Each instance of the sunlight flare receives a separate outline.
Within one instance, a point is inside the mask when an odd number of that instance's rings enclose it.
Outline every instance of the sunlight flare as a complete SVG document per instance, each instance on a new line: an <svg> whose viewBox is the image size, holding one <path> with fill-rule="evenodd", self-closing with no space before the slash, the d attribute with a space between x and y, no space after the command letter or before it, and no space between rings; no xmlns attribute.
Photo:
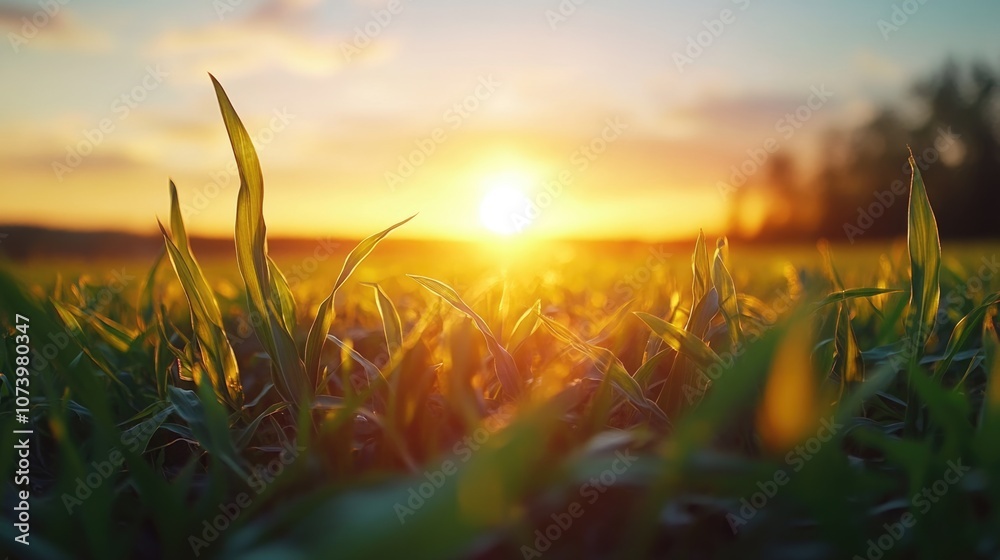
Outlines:
<svg viewBox="0 0 1000 560"><path fill-rule="evenodd" d="M479 212L481 224L491 232L504 236L510 236L521 233L532 223L533 218L530 212L531 201L525 193L526 187L530 185L530 181L520 175L506 175L492 178L487 184L488 191L484 196L480 204Z"/></svg>

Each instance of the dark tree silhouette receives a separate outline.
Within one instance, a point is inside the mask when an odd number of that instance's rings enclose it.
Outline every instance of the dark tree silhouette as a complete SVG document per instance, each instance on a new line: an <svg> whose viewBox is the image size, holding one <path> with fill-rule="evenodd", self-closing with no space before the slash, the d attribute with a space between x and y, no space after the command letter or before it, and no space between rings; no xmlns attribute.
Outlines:
<svg viewBox="0 0 1000 560"><path fill-rule="evenodd" d="M882 108L870 122L856 130L831 130L824 136L824 164L813 181L801 189L795 182L792 162L786 158L772 158L767 190L776 197L775 207L803 208L811 202L819 207L820 216L809 223L769 221L758 237L763 239L784 238L802 234L854 241L899 235L905 231L909 180L908 146L912 151L926 182L943 238L1000 238L1000 95L997 72L985 63L960 64L949 60L933 75L916 83L894 106L916 109L904 112L890 107Z"/></svg>

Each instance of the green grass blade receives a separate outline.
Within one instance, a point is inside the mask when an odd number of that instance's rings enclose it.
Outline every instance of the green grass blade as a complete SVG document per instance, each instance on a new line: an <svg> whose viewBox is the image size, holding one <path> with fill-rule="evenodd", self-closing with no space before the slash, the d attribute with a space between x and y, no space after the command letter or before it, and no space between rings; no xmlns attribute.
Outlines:
<svg viewBox="0 0 1000 560"><path fill-rule="evenodd" d="M907 409L905 422L907 433L912 434L916 429L922 408L918 400L919 395L913 379L914 375L920 375L917 365L923 354L926 343L934 328L939 305L940 291L941 248L936 221L920 171L911 153L909 160L912 171L912 175L908 213L908 250L910 265L911 287L906 326L909 349L909 364L907 371L909 378L909 405Z"/></svg>
<svg viewBox="0 0 1000 560"><path fill-rule="evenodd" d="M1000 293L993 293L986 297L982 303L959 321L954 328L948 341L943 358L937 364L934 370L933 380L940 381L958 353L973 333L977 330L990 308L1000 302Z"/></svg>
<svg viewBox="0 0 1000 560"><path fill-rule="evenodd" d="M403 344L403 336L401 322L395 306L392 301L384 291L378 284L370 284L376 295L376 303L380 317L382 321L384 335L386 340L388 354L390 358L398 354L402 348Z"/></svg>
<svg viewBox="0 0 1000 560"><path fill-rule="evenodd" d="M303 367L290 332L282 324L282 303L276 300L271 284L270 268L266 253L266 227L263 214L264 186L259 160L248 133L219 82L210 75L237 164L240 180L237 203L235 236L237 260L246 289L250 313L263 325L254 329L277 371L275 385L286 400L295 402L311 395Z"/></svg>
<svg viewBox="0 0 1000 560"><path fill-rule="evenodd" d="M737 294L733 280L724 262L724 256L728 241L724 238L719 240L714 257L712 272L712 280L719 297L719 307L727 324L732 344L737 346L743 339L743 335L737 298Z"/></svg>
<svg viewBox="0 0 1000 560"><path fill-rule="evenodd" d="M615 335L619 330L618 328L628 315L634 300L629 300L618 307L611 315L599 332L592 338L588 342L595 345L600 343Z"/></svg>
<svg viewBox="0 0 1000 560"><path fill-rule="evenodd" d="M911 154L909 161L913 174L911 183L908 220L908 245L911 273L910 309L907 322L907 329L914 361L918 359L935 325L935 320L939 304L940 286L941 249L937 224L919 168Z"/></svg>
<svg viewBox="0 0 1000 560"><path fill-rule="evenodd" d="M296 320L294 295L290 288L286 279L272 259L268 255L267 259L270 277L272 281L272 299L280 303L280 317L285 330L290 333L294 333L296 329Z"/></svg>
<svg viewBox="0 0 1000 560"><path fill-rule="evenodd" d="M619 359L608 349L594 345L579 338L561 324L547 317L541 316L541 320L557 338L568 344L588 357L612 384L616 388L634 405L640 410L651 413L665 423L669 424L670 420L664 411L651 400L646 397L641 386L627 371Z"/></svg>
<svg viewBox="0 0 1000 560"><path fill-rule="evenodd" d="M692 255L692 270L693 274L692 287L692 308L699 304L712 287L712 269L707 249L704 232L700 229L696 244L695 249Z"/></svg>
<svg viewBox="0 0 1000 560"><path fill-rule="evenodd" d="M516 365L511 355L500 344L483 318L464 302L454 289L440 281L425 277L413 275L407 275L422 286L443 299L455 308L471 318L486 341L489 350L494 359L495 372L506 395L515 398L520 395L522 388L522 381Z"/></svg>
<svg viewBox="0 0 1000 560"><path fill-rule="evenodd" d="M346 259L339 276L329 295L321 304L307 336L305 351L305 371L317 382L321 377L321 371L320 358L326 337L335 317L334 300L337 292L355 270L374 249L382 239L386 237L390 232L413 219L414 215L391 226L382 231L363 240L353 249Z"/></svg>
<svg viewBox="0 0 1000 560"><path fill-rule="evenodd" d="M155 295L156 291L156 277L162 263L166 256L166 249L161 249L156 258L147 275L141 288L137 308L137 324L144 330L150 327L155 317L156 311Z"/></svg>
<svg viewBox="0 0 1000 560"><path fill-rule="evenodd" d="M118 376L114 367L95 347L88 338L79 322L72 306L67 303L62 303L56 300L50 300L67 333L77 342L81 351L113 381L125 390L125 385Z"/></svg>
<svg viewBox="0 0 1000 560"><path fill-rule="evenodd" d="M652 315L636 311L635 315L640 319L672 348L690 359L703 369L707 368L720 362L719 356L704 342L690 333L672 324Z"/></svg>
<svg viewBox="0 0 1000 560"><path fill-rule="evenodd" d="M510 336L507 342L507 350L513 354L527 338L536 331L539 324L539 318L541 314L541 300L536 300L536 302L524 312L514 325Z"/></svg>
<svg viewBox="0 0 1000 560"><path fill-rule="evenodd" d="M640 366L636 371L633 377L640 385L644 389L646 389L653 374L655 369L664 358L675 350L671 348L666 348L653 355Z"/></svg>
<svg viewBox="0 0 1000 560"><path fill-rule="evenodd" d="M858 298L866 298L886 294L902 292L904 290L889 288L853 288L832 293L827 295L821 300L813 305L811 311L814 312L828 305Z"/></svg>
<svg viewBox="0 0 1000 560"><path fill-rule="evenodd" d="M369 384L380 379L385 380L383 372L377 366L348 345L333 335L328 335L327 338L337 346L343 350L365 370Z"/></svg>
<svg viewBox="0 0 1000 560"><path fill-rule="evenodd" d="M198 441L209 454L219 459L241 477L246 477L246 472L242 465L232 441L225 413L212 394L207 392L207 388L203 386L196 392L175 387L169 387L169 400L178 414L185 420Z"/></svg>
<svg viewBox="0 0 1000 560"><path fill-rule="evenodd" d="M243 401L242 385L234 352L224 330L218 304L197 262L189 251L185 253L180 247L188 247L181 221L177 244L160 223L160 226L169 258L180 282L188 303L194 335L202 357L202 363L210 384L220 399L229 403L235 409L241 408ZM171 183L172 201L173 210L177 208L176 190ZM196 382L202 381L196 378Z"/></svg>
<svg viewBox="0 0 1000 560"><path fill-rule="evenodd" d="M1000 436L1000 337L994 324L995 309L988 314L983 323L982 338L985 357L984 364L986 372L986 392L979 411L979 430L977 436L979 451L991 464L996 465L1000 458L1000 448L996 444Z"/></svg>

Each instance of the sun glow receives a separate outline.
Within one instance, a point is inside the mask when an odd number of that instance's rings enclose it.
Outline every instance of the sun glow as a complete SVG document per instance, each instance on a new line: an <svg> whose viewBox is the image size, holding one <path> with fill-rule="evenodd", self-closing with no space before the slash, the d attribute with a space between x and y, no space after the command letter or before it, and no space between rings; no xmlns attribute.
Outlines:
<svg viewBox="0 0 1000 560"><path fill-rule="evenodd" d="M520 176L504 175L493 179L487 183L487 191L480 204L480 221L484 227L494 233L504 236L512 236L523 232L531 223L529 209L531 202L524 190L531 183Z"/></svg>

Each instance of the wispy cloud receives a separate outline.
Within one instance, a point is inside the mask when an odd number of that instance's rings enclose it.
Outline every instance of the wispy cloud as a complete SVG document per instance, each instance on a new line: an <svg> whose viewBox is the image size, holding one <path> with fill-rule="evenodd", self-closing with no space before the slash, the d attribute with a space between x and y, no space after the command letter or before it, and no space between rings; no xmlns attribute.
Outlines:
<svg viewBox="0 0 1000 560"><path fill-rule="evenodd" d="M97 52L109 50L113 45L110 35L83 23L71 11L54 1L48 11L40 7L33 8L0 4L0 30L6 38L9 46L16 54L28 49L69 50L77 52Z"/></svg>
<svg viewBox="0 0 1000 560"><path fill-rule="evenodd" d="M222 11L217 10L219 21L199 27L169 30L154 38L149 49L150 56L158 60L170 61L171 67L184 69L182 77L200 81L204 79L205 72L221 73L229 77L242 76L276 70L282 70L297 74L321 76L336 73L345 63L340 47L343 38L326 32L316 32L310 29L310 23L314 20L318 6L316 0L284 0L264 4L254 9L241 4Z"/></svg>

